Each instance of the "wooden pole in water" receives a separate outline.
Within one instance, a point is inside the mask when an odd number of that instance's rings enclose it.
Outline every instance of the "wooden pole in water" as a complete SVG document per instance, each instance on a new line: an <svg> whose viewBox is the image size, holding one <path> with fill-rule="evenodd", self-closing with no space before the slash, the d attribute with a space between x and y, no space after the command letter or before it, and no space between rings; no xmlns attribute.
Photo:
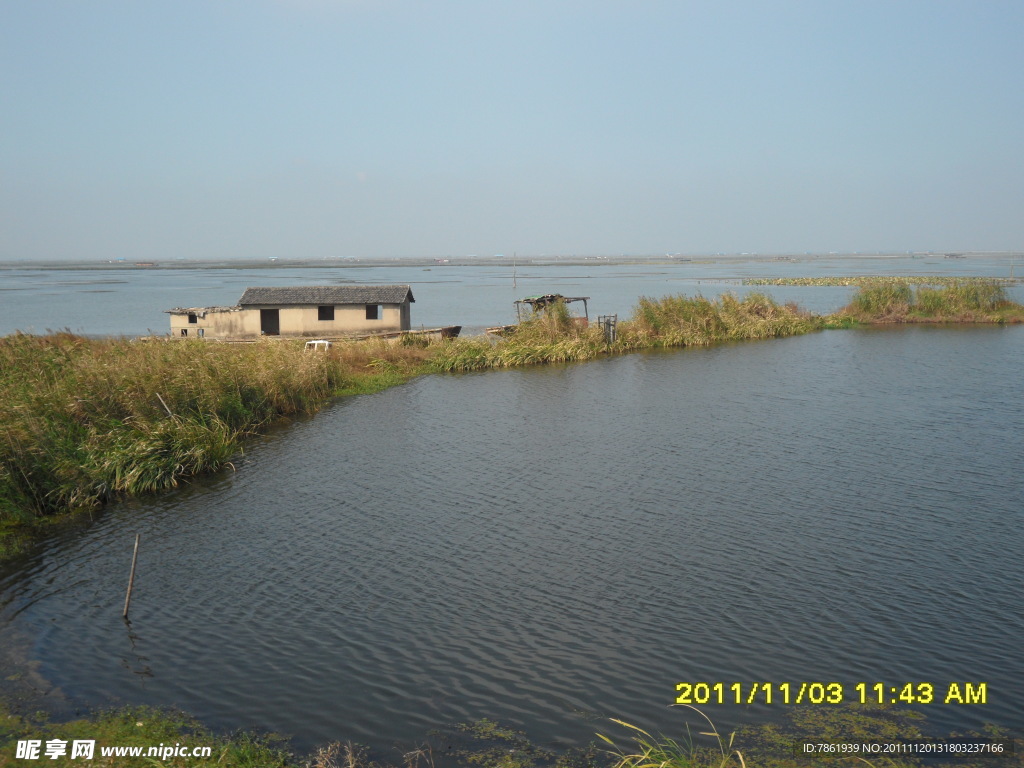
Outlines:
<svg viewBox="0 0 1024 768"><path fill-rule="evenodd" d="M123 612L123 618L127 619L130 601L132 593L135 575L138 551L139 550L140 534L136 534L130 577Z"/></svg>

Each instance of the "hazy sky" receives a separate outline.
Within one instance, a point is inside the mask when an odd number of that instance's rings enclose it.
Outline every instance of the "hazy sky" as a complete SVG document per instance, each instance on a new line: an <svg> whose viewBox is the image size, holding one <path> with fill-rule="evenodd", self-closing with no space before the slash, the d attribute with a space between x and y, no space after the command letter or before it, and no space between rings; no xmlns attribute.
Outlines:
<svg viewBox="0 0 1024 768"><path fill-rule="evenodd" d="M0 259L41 259L431 256L477 254L616 254L1024 249L1024 2L981 0L760 0L756 2L479 0L0 0Z"/></svg>

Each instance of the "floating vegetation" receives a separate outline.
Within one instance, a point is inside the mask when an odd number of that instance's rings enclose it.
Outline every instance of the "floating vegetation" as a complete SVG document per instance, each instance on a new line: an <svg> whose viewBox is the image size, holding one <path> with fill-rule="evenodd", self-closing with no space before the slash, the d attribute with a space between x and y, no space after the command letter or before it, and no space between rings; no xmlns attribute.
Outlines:
<svg viewBox="0 0 1024 768"><path fill-rule="evenodd" d="M758 286L860 286L884 283L908 285L944 285L978 283L988 283L1000 285L1011 285L1020 282L1015 278L965 277L937 276L848 276L846 277L798 277L776 278L752 278L741 281L743 285Z"/></svg>

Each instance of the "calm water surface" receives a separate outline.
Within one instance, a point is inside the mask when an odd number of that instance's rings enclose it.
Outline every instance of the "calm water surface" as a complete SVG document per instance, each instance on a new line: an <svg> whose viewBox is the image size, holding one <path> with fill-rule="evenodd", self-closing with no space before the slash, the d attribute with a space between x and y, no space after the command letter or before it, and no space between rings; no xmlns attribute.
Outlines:
<svg viewBox="0 0 1024 768"><path fill-rule="evenodd" d="M384 750L415 743L430 728L487 716L523 727L539 740L562 746L585 743L611 716L679 735L683 713L671 708L677 681L840 681L851 691L856 682L987 681L988 705L923 707L940 731L976 727L986 721L1019 727L1024 709L1023 590L1024 328L900 328L839 332L660 354L640 354L575 366L422 378L383 393L341 401L250 446L236 469L174 493L111 507L83 533L56 537L2 574L1 646L55 706L124 702L179 705L218 728L258 726L294 734L300 747L351 738ZM706 708L720 729L781 717L783 707L718 705ZM119 619L134 532L143 537L130 629Z"/></svg>

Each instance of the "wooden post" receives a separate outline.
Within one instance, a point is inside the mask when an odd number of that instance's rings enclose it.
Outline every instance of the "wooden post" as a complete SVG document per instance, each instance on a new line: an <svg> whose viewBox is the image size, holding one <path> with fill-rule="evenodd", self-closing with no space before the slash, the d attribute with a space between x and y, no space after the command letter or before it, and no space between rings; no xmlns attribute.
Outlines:
<svg viewBox="0 0 1024 768"><path fill-rule="evenodd" d="M136 534L135 543L132 561L130 576L123 613L123 618L127 619L129 610L129 606L133 588L140 538L140 534Z"/></svg>

